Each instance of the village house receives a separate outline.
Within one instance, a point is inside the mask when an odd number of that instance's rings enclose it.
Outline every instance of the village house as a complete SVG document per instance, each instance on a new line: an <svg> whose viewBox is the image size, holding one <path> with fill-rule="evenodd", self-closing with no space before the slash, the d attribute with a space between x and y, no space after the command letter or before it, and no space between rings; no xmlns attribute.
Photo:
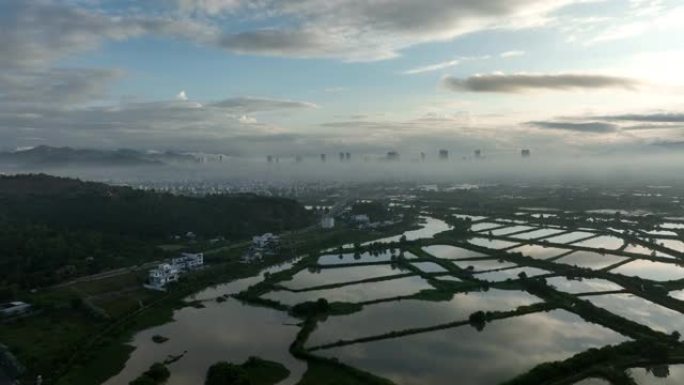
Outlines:
<svg viewBox="0 0 684 385"><path fill-rule="evenodd" d="M182 253L180 257L174 258L169 262L159 264L156 268L149 270L148 281L144 286L149 289L165 291L167 284L178 281L183 273L201 268L204 264L203 253L198 253L194 254L190 253Z"/></svg>
<svg viewBox="0 0 684 385"><path fill-rule="evenodd" d="M252 243L241 259L242 263L250 263L256 260L260 260L265 255L272 255L276 253L280 245L280 238L272 233L266 233L260 236L253 236Z"/></svg>

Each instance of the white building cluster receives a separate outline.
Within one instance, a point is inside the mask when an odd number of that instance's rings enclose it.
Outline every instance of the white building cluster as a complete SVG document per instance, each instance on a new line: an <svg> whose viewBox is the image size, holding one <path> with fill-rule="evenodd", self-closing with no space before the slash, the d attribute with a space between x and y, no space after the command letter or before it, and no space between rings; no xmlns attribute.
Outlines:
<svg viewBox="0 0 684 385"><path fill-rule="evenodd" d="M156 290L166 290L166 285L170 283L178 281L181 275L187 272L201 268L204 264L203 253L182 253L180 257L174 258L171 261L160 264L155 268L149 271L148 282L145 287Z"/></svg>
<svg viewBox="0 0 684 385"><path fill-rule="evenodd" d="M246 263L250 263L256 260L260 260L263 256L276 254L280 246L280 239L278 236L271 233L266 233L262 235L253 237L251 245L242 258L242 262Z"/></svg>

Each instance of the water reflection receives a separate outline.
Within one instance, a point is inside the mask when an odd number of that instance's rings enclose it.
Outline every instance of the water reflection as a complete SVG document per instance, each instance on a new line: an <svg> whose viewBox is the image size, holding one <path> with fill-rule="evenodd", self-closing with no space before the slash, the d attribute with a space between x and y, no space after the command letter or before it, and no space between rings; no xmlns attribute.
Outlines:
<svg viewBox="0 0 684 385"><path fill-rule="evenodd" d="M476 232L481 231L489 230L490 229L497 228L503 226L499 223L489 222L480 222L482 223L478 223L471 225L471 230Z"/></svg>
<svg viewBox="0 0 684 385"><path fill-rule="evenodd" d="M472 292L455 294L451 301L437 302L414 300L407 300L385 303L364 307L363 311L343 316L330 317L323 323L319 324L317 329L311 336L307 345L312 346L333 342L342 339L352 339L381 334L404 329L429 326L468 319L469 315L477 311L513 310L519 306L542 302L539 298L522 291L491 289L485 292Z"/></svg>
<svg viewBox="0 0 684 385"><path fill-rule="evenodd" d="M421 217L420 219L425 222L421 224L421 228L416 230L407 231L401 235L388 237L364 243L363 245L365 245L377 242L385 243L394 242L399 242L403 235L409 241L427 238L431 238L436 234L450 229L447 223L439 219L428 217Z"/></svg>
<svg viewBox="0 0 684 385"><path fill-rule="evenodd" d="M244 290L253 285L263 280L264 275L268 273L272 274L277 272L286 270L291 268L299 259L296 259L292 261L271 266L261 271L258 275L242 279L238 279L230 282L209 287L186 298L186 301L204 301L214 299L220 296L237 293Z"/></svg>
<svg viewBox="0 0 684 385"><path fill-rule="evenodd" d="M564 249L551 247L546 247L539 245L527 244L529 245L524 245L511 249L507 250L507 252L512 253L521 253L526 256L537 259L546 259L556 257L560 255L569 251L568 249Z"/></svg>
<svg viewBox="0 0 684 385"><path fill-rule="evenodd" d="M530 267L519 267L521 268L509 269L504 270L482 273L474 275L475 278L492 282L499 282L504 281L510 279L519 279L521 274L527 277L532 277L542 275L549 274L550 272L546 270Z"/></svg>
<svg viewBox="0 0 684 385"><path fill-rule="evenodd" d="M289 344L294 340L299 328L291 325L297 322L285 313L266 308L242 305L237 300L229 299L225 303L208 302L206 308L198 309L191 307L179 310L174 313L174 321L161 326L148 329L137 334L131 344L135 348L122 372L104 383L107 385L123 385L128 383L147 369L155 362L163 361L170 355L178 355L188 351L180 360L168 366L171 375L166 385L202 384L209 366L218 361L244 362L249 356L257 356L282 363L291 371L291 376L282 384L293 384L298 381L306 368L306 364L293 358L288 351ZM151 341L153 335L162 335L170 339L161 345Z"/></svg>
<svg viewBox="0 0 684 385"><path fill-rule="evenodd" d="M576 231L570 233L557 236L545 239L546 240L551 243L555 243L566 244L571 243L584 238L594 235L595 234L587 232L581 231Z"/></svg>
<svg viewBox="0 0 684 385"><path fill-rule="evenodd" d="M349 282L379 277L406 273L407 271L401 269L399 265L391 264L385 265L358 266L334 268L326 268L318 270L313 269L301 271L294 275L291 281L282 281L283 286L293 289L299 289L313 287L323 285Z"/></svg>
<svg viewBox="0 0 684 385"><path fill-rule="evenodd" d="M426 273L436 273L447 272L447 270L443 267L433 262L416 262L411 264L413 265L413 266Z"/></svg>
<svg viewBox="0 0 684 385"><path fill-rule="evenodd" d="M519 245L519 243L506 241L497 239L481 238L472 238L467 241L471 244L492 249L502 249L514 246Z"/></svg>
<svg viewBox="0 0 684 385"><path fill-rule="evenodd" d="M573 294L595 292L609 291L622 290L623 288L617 284L607 280L594 278L569 279L565 277L553 277L546 279L546 282L554 287L559 291L565 292Z"/></svg>
<svg viewBox="0 0 684 385"><path fill-rule="evenodd" d="M627 371L632 377L638 385L681 385L684 381L684 365L679 364L677 365L661 365L645 368L632 368Z"/></svg>
<svg viewBox="0 0 684 385"><path fill-rule="evenodd" d="M553 236L551 235L559 234L565 230L553 229L537 229L537 230L526 232L512 236L512 237L526 240L543 238Z"/></svg>
<svg viewBox="0 0 684 385"><path fill-rule="evenodd" d="M615 314L650 327L655 330L670 333L676 330L680 332L684 331L684 316L677 312L662 306L658 305L639 297L629 294L611 294L587 297L585 299L597 306L602 307Z"/></svg>
<svg viewBox="0 0 684 385"><path fill-rule="evenodd" d="M553 262L559 263L597 270L607 267L626 260L628 259L626 258L608 254L604 254L604 255L594 252L579 250L565 256Z"/></svg>
<svg viewBox="0 0 684 385"><path fill-rule="evenodd" d="M495 236L504 236L510 234L527 230L531 230L535 228L530 226L518 225L520 226L515 226L507 227L500 229L493 230L492 229L491 234Z"/></svg>
<svg viewBox="0 0 684 385"><path fill-rule="evenodd" d="M275 291L262 296L265 298L272 299L290 305L325 298L330 302L340 301L341 302L360 302L410 295L414 294L425 289L434 289L428 282L417 276L409 277L385 281L357 284L345 286L333 289L309 291L296 293L285 291Z"/></svg>
<svg viewBox="0 0 684 385"><path fill-rule="evenodd" d="M480 260L458 261L452 261L452 263L462 269L466 270L470 270L474 272L478 272L490 270L497 269L512 267L517 266L514 263L502 260L496 259L484 259Z"/></svg>
<svg viewBox="0 0 684 385"><path fill-rule="evenodd" d="M675 280L684 278L684 268L678 265L674 264L639 259L628 263L612 270L612 272L630 276L637 276L645 279L649 279L659 281Z"/></svg>
<svg viewBox="0 0 684 385"><path fill-rule="evenodd" d="M350 264L353 263L376 262L391 261L392 253L388 250L383 250L375 254L368 252L358 254L354 253L330 254L319 257L318 264L323 265Z"/></svg>
<svg viewBox="0 0 684 385"><path fill-rule="evenodd" d="M443 259L460 259L471 258L484 257L488 255L483 253L463 248L453 246L449 245L433 245L422 248L424 251L438 258Z"/></svg>
<svg viewBox="0 0 684 385"><path fill-rule="evenodd" d="M394 339L352 345L316 352L323 355L339 358L343 362L387 378L400 385L416 384L451 385L458 378L458 385L478 385L499 383L527 370L542 362L565 359L589 348L622 342L626 339L617 333L597 325L584 322L579 316L563 311L557 310L546 313L537 313L490 323L480 332L469 326L455 328Z"/></svg>
<svg viewBox="0 0 684 385"><path fill-rule="evenodd" d="M601 236L594 238L574 244L574 245L583 247L596 248L601 248L613 250L617 249L624 245L625 241L621 238L616 237L612 236Z"/></svg>
<svg viewBox="0 0 684 385"><path fill-rule="evenodd" d="M611 383L603 379L595 378L589 378L575 383L572 385L611 385Z"/></svg>

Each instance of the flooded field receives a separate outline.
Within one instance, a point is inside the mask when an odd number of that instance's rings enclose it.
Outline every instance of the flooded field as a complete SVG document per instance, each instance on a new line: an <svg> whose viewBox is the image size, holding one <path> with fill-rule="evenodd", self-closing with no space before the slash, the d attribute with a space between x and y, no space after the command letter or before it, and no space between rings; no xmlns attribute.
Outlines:
<svg viewBox="0 0 684 385"><path fill-rule="evenodd" d="M332 342L342 339L346 340L381 334L397 330L431 326L443 323L467 320L469 315L476 311L512 310L519 306L540 302L541 300L527 293L518 291L492 289L486 292L473 292L457 294L449 301L434 302L430 301L408 300L384 303L368 306L361 312L343 316L330 317L317 328L310 338L308 344L314 346Z"/></svg>
<svg viewBox="0 0 684 385"><path fill-rule="evenodd" d="M527 224L523 218L540 218L523 213L513 221L481 216L460 216L476 221L469 236L438 243L431 237L450 228L444 221L424 216L420 229L405 232L408 241L422 240L404 250L364 249L357 253L331 251L309 257L307 267L296 271L293 263L281 264L252 277L208 288L187 299L204 301L205 309L187 308L176 311L173 322L138 333L131 342L135 349L124 370L105 385L124 385L156 361L188 351L182 359L168 366L172 374L169 385L201 383L207 366L218 360L241 362L251 355L283 363L293 373L281 384L296 384L306 369L306 363L293 358L287 350L300 328L300 319L293 318L286 312L236 301L216 302L218 296L240 292L267 279L268 273L293 271L260 297L288 307L325 298L327 303L352 304L358 307L348 313L321 317L303 346L317 356L331 358L402 385L451 385L456 377L462 385L487 385L501 383L548 361L563 360L586 350L626 342L630 338L599 324L586 321L578 314L557 308L540 309L546 300L525 290L525 283L543 278L549 290L582 300L659 332L684 331L684 318L680 313L633 294L617 293L626 289L612 280L613 274L662 282L684 279L684 268L679 265L645 259L652 255L676 260L674 256L623 240L621 236L603 235L585 227L570 230ZM684 382L684 370L678 365L653 368L632 368L627 371L638 384L678 384ZM601 272L601 278L569 278L555 270L561 268ZM575 385L606 385L607 380L590 376ZM681 240L658 239L666 248L681 248ZM492 318L481 324L471 322L471 317L478 312ZM151 342L153 334L171 338L165 345ZM671 298L684 300L684 288L669 292ZM365 243L400 241L401 234ZM534 258L536 265L518 255ZM516 238L516 243L502 238Z"/></svg>
<svg viewBox="0 0 684 385"><path fill-rule="evenodd" d="M463 248L447 245L434 245L423 248L424 251L438 258L443 259L463 259L485 257L489 254L482 253L475 251Z"/></svg>
<svg viewBox="0 0 684 385"><path fill-rule="evenodd" d="M244 305L235 300L230 299L224 303L208 302L205 308L199 309L188 307L174 313L174 321L161 326L146 330L136 335L131 344L135 348L123 371L106 382L105 385L126 385L147 369L154 363L186 352L182 359L168 366L172 374L166 384L171 385L200 384L204 382L206 371L211 364L226 360L240 363L246 361L249 356L257 356L282 363L290 370L291 376L282 384L295 384L306 369L306 364L289 355L288 346L298 333L298 328L292 325L298 321L277 310ZM153 335L161 335L170 339L161 345L152 341Z"/></svg>
<svg viewBox="0 0 684 385"><path fill-rule="evenodd" d="M575 315L562 311L544 312L492 322L481 331L469 326L465 326L399 338L323 350L321 354L338 359L343 362L385 377L400 385L429 384L442 385L453 384L456 377L461 385L496 384L523 372L542 362L567 358L586 349L625 341L623 336L602 327L586 323ZM410 345L410 352L405 351Z"/></svg>
<svg viewBox="0 0 684 385"><path fill-rule="evenodd" d="M377 282L373 282L350 285L339 288L324 290L314 290L294 293L289 291L273 291L263 296L264 298L271 299L287 304L292 305L308 301L314 301L320 298L324 298L331 302L361 302L414 294L422 290L433 288L425 280L417 276L414 276Z"/></svg>

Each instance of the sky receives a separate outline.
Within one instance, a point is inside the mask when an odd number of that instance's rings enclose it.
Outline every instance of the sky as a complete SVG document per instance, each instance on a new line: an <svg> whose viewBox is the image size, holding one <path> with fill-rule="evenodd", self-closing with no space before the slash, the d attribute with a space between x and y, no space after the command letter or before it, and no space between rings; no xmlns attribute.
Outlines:
<svg viewBox="0 0 684 385"><path fill-rule="evenodd" d="M490 153L518 153L523 147L537 154L591 154L650 150L664 143L684 144L684 3L680 0L103 0L1 0L0 5L0 149L11 150L43 145L91 148L192 151L247 156L291 156L343 151L367 154L391 152L435 154L441 148L467 155L477 148Z"/></svg>

